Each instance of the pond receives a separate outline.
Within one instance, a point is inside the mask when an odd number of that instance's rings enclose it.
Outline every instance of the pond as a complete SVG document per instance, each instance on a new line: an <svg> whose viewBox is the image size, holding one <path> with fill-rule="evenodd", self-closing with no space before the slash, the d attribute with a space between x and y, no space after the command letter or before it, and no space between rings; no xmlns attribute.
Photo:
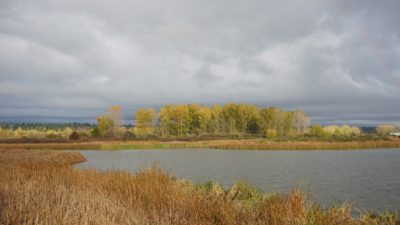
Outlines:
<svg viewBox="0 0 400 225"><path fill-rule="evenodd" d="M163 150L84 151L80 152L86 157L88 161L77 165L78 168L95 168L104 170L113 169L122 169L136 172L143 168L152 166L154 162L162 169L177 177L191 180L195 182L216 181L228 188L238 181L246 181L256 186L261 190L267 192L286 192L298 187L305 191L310 193L312 198L318 202L327 205L342 203L346 201L353 203L355 209L365 209L379 211L400 209L400 149L349 150L297 151L282 150L278 151L234 150L189 149Z"/></svg>

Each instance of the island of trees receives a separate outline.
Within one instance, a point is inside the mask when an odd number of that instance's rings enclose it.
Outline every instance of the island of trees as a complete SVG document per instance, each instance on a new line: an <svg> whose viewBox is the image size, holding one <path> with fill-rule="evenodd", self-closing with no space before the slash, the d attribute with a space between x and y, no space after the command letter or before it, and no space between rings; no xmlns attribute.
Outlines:
<svg viewBox="0 0 400 225"><path fill-rule="evenodd" d="M391 133L399 131L400 127L392 125L382 125L365 133L360 127L347 125L338 125L322 126L318 124L311 125L310 116L300 109L294 110L286 110L276 107L261 108L251 104L241 104L229 103L224 105L207 106L199 104L183 104L175 105L171 104L161 107L158 111L154 108L143 108L131 113L135 121L133 125L125 124L121 106L117 105L110 107L106 113L96 118L97 124L80 124L74 123L62 125L58 124L24 124L14 125L6 124L0 125L0 139L18 138L39 139L68 139L72 140L111 139L131 140L138 139L155 139L159 138L168 139L202 138L207 137L216 139L229 138L258 138L279 139L286 138L293 139L297 138L332 139L338 138L357 139L361 137L368 139L387 137Z"/></svg>
<svg viewBox="0 0 400 225"><path fill-rule="evenodd" d="M190 136L213 135L217 136L226 135L255 135L272 137L292 135L301 135L308 131L310 124L310 117L300 110L288 111L276 107L266 108L260 108L254 105L229 103L222 106L216 105L210 107L197 104L171 105L165 105L157 112L154 108L140 109L134 115L135 121L135 125L132 131L135 136L144 137L148 136L173 137L185 137ZM108 113L97 118L99 135L107 136L120 135L127 131L122 128L123 118L120 106L114 106L109 109Z"/></svg>

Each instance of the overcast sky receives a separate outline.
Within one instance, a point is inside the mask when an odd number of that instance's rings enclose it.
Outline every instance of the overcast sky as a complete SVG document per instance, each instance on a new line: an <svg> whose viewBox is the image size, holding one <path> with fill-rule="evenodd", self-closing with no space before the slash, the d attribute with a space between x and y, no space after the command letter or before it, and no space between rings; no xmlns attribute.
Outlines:
<svg viewBox="0 0 400 225"><path fill-rule="evenodd" d="M400 123L400 1L352 0L191 0L148 1L121 0L34 0L0 0L0 121L38 121L43 122L88 121L105 112L110 105L121 104L127 119L132 119L135 108L152 106L157 107L170 103L188 103L195 102L208 105L228 102L253 103L259 106L277 106L289 109L301 108L312 116L312 122L330 123L375 124L387 122Z"/></svg>

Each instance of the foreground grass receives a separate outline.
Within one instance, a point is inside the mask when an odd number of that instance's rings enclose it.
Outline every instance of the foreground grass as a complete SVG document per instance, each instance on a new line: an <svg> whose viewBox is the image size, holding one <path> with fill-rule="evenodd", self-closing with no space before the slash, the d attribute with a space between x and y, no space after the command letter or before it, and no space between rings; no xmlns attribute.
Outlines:
<svg viewBox="0 0 400 225"><path fill-rule="evenodd" d="M301 140L297 141L283 140L274 141L263 139L246 139L244 140L220 140L198 141L104 141L82 142L56 143L24 143L0 144L0 149L19 149L32 150L36 149L59 150L112 150L135 149L168 149L191 148L203 148L226 149L263 150L306 150L353 149L391 148L400 148L400 139L365 140L350 141L323 141L315 140L307 141Z"/></svg>
<svg viewBox="0 0 400 225"><path fill-rule="evenodd" d="M225 190L217 184L211 182L201 185L195 185L189 182L175 179L157 168L148 169L135 174L124 171L113 171L103 172L96 170L78 170L66 165L83 159L79 153L64 152L28 151L13 150L15 152L0 152L0 225L27 224L143 224L261 224L288 225L319 224L324 225L383 224L394 225L400 223L397 215L389 213L381 215L363 214L358 218L352 218L351 205L329 208L324 210L307 199L300 191L296 190L286 194L271 194L263 195L255 188L244 183L238 183L229 190ZM26 158L18 162L16 158Z"/></svg>

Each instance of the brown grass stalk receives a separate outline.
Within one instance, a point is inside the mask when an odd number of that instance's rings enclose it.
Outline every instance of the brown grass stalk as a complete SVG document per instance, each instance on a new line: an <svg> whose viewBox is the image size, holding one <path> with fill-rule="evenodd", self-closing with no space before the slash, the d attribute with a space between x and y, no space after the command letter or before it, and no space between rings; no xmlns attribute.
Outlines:
<svg viewBox="0 0 400 225"><path fill-rule="evenodd" d="M295 190L286 194L277 194L261 196L249 186L243 185L234 186L231 190L222 190L215 185L201 187L174 178L155 167L143 170L135 174L124 171L79 170L65 164L76 162L80 154L71 152L21 151L9 152L0 151L0 224L5 225L28 224L26 225L71 224L197 224L257 224L286 225L325 224L329 225L378 224L400 224L397 216L393 214L371 216L366 214L357 219L351 217L351 208L347 205L337 208L322 209L307 199L301 191Z"/></svg>

